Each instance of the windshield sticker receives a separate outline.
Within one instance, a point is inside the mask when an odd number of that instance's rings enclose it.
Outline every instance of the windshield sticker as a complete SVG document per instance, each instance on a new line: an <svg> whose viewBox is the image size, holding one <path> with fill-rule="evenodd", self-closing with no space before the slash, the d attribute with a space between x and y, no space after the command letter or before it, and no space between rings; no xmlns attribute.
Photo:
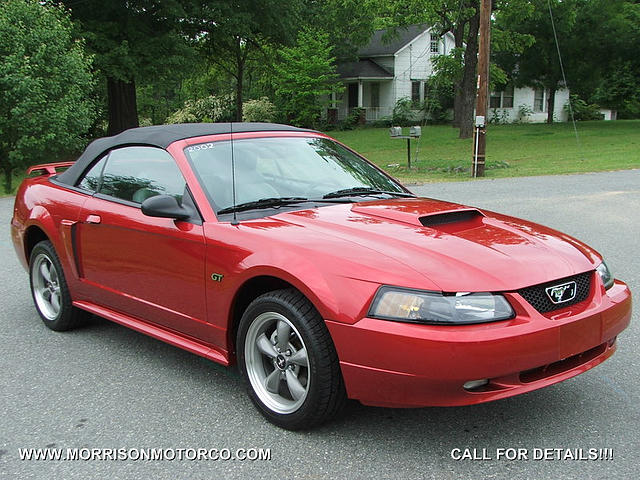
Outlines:
<svg viewBox="0 0 640 480"><path fill-rule="evenodd" d="M190 153L192 152L210 149L214 148L214 143L207 143L203 144L193 145L186 148L186 151Z"/></svg>

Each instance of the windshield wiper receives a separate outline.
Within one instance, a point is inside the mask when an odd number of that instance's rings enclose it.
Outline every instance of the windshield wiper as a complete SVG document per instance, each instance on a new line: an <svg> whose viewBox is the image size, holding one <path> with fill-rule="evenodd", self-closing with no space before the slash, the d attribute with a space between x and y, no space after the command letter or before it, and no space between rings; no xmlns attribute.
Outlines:
<svg viewBox="0 0 640 480"><path fill-rule="evenodd" d="M308 201L308 199L304 197L267 197L269 198L264 198L254 201L242 203L237 205L224 208L218 211L219 214L229 213L264 208L276 207Z"/></svg>
<svg viewBox="0 0 640 480"><path fill-rule="evenodd" d="M327 199L343 197L365 195L387 194L388 195L402 197L415 197L415 195L405 192L401 192L385 191L369 187L353 187L351 188L343 189L328 193L323 196L324 199Z"/></svg>
<svg viewBox="0 0 640 480"><path fill-rule="evenodd" d="M312 203L351 203L351 201L346 199L327 199L323 198L319 199L315 199L303 197L270 197L243 203L237 205L223 208L216 213L223 214L251 210L256 209L275 208L282 206L290 205L307 202Z"/></svg>

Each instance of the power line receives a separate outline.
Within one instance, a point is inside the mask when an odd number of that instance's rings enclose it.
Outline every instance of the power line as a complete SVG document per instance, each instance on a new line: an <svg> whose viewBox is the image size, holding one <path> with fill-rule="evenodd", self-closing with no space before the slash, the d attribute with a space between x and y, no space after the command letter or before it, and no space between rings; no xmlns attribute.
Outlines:
<svg viewBox="0 0 640 480"><path fill-rule="evenodd" d="M575 119L571 102L571 97L568 83L567 82L563 63L554 19L550 0L547 0L550 17L557 51L559 60L559 63L565 87L569 92L569 99L568 103L569 111L572 121L573 127L575 134L577 143L579 147L581 147Z"/></svg>

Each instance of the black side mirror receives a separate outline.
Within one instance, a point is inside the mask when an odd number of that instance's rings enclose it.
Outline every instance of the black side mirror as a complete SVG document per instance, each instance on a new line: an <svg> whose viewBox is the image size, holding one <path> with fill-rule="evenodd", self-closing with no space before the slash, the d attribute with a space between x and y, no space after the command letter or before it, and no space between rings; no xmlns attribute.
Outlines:
<svg viewBox="0 0 640 480"><path fill-rule="evenodd" d="M142 213L151 217L172 218L178 220L185 220L191 217L191 212L187 209L179 205L175 197L163 194L154 196L147 199L142 202L141 207Z"/></svg>

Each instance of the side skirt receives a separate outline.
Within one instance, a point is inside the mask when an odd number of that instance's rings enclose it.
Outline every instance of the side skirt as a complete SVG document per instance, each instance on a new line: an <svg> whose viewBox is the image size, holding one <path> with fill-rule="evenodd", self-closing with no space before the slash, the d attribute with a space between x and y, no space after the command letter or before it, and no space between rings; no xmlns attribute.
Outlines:
<svg viewBox="0 0 640 480"><path fill-rule="evenodd" d="M184 336L180 334L123 314L89 302L81 301L74 301L73 304L76 307L112 321L159 340L213 361L228 367L229 363L227 352L214 349L208 345L200 343L192 338Z"/></svg>

